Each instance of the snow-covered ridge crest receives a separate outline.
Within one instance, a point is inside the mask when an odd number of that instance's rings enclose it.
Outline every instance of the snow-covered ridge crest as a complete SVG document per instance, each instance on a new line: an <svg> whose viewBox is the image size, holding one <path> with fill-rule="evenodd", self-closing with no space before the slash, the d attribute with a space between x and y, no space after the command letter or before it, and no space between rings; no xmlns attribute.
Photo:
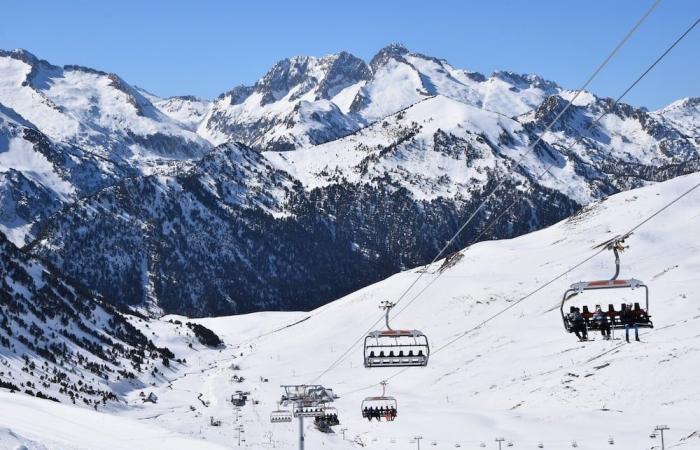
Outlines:
<svg viewBox="0 0 700 450"><path fill-rule="evenodd" d="M557 85L534 75L518 75L510 72L496 73L490 78L474 72L456 69L444 60L409 51L404 45L396 43L381 49L371 60L369 64L346 52L320 58L299 56L280 61L253 86L240 86L224 94L214 102L211 113L205 118L199 130L202 135L217 143L228 139L239 140L261 150L289 150L322 143L342 136L372 122L397 112L423 99L436 95L443 95L465 103L512 117L523 113L537 106L545 96L561 91ZM316 113L301 117L292 113L303 102L309 102L304 107L310 110L334 111L321 119ZM252 127L258 128L258 133L250 133Z"/></svg>

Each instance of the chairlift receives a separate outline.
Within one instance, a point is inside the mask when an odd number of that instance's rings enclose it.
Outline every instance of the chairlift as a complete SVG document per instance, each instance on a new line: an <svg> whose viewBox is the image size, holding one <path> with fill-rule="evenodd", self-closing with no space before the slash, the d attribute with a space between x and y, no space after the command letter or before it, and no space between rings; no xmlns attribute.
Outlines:
<svg viewBox="0 0 700 450"><path fill-rule="evenodd" d="M481 442L479 445L480 447L485 448L486 446L485 442Z"/></svg>
<svg viewBox="0 0 700 450"><path fill-rule="evenodd" d="M430 351L427 336L417 330L393 330L389 324L389 314L395 304L387 301L381 303L380 308L385 309L385 318L386 330L371 331L365 338L364 345L364 367L419 367L427 365Z"/></svg>
<svg viewBox="0 0 700 450"><path fill-rule="evenodd" d="M337 408L331 407L325 406L323 415L317 417L319 423L328 427L336 426L340 425Z"/></svg>
<svg viewBox="0 0 700 450"><path fill-rule="evenodd" d="M649 291L648 286L638 279L618 279L620 268L620 252L627 248L623 245L624 241L629 235L614 238L593 248L604 247L613 251L615 258L615 272L612 278L608 280L583 281L572 284L566 291L562 299L560 310L565 330L570 333L577 331L572 319L573 314L578 308L570 304L569 312L565 313L565 304L578 296L582 296L585 292L592 291L618 289L634 290L638 288L644 289L644 300L643 307L638 301L631 307L635 323L639 328L654 328L649 313ZM630 306L623 303L618 312L613 304L609 304L605 314L611 329L624 329L625 325L620 318ZM588 305L583 305L580 311L587 329L597 329L598 325L593 318L594 314Z"/></svg>
<svg viewBox="0 0 700 450"><path fill-rule="evenodd" d="M381 381L382 391L382 396L368 397L363 400L361 406L362 417L367 419L370 421L373 419L389 421L393 421L397 415L397 402L395 398L390 396L386 396L386 381Z"/></svg>
<svg viewBox="0 0 700 450"><path fill-rule="evenodd" d="M537 446L539 447L537 448L544 448L544 444L541 442L539 442Z"/></svg>
<svg viewBox="0 0 700 450"><path fill-rule="evenodd" d="M306 403L295 404L293 407L293 413L294 417L323 417L325 408L322 404L315 402L310 402Z"/></svg>
<svg viewBox="0 0 700 450"><path fill-rule="evenodd" d="M610 445L614 445L615 443L614 439L611 435L608 440L608 442Z"/></svg>
<svg viewBox="0 0 700 450"><path fill-rule="evenodd" d="M574 440L573 442L572 440L571 447L576 448L578 447L578 445L577 441Z"/></svg>
<svg viewBox="0 0 700 450"><path fill-rule="evenodd" d="M507 441L507 447L513 447L514 445L512 441Z"/></svg>
<svg viewBox="0 0 700 450"><path fill-rule="evenodd" d="M287 423L292 422L293 417L291 411L283 409L280 409L280 405L278 401L278 408L270 413L270 423Z"/></svg>

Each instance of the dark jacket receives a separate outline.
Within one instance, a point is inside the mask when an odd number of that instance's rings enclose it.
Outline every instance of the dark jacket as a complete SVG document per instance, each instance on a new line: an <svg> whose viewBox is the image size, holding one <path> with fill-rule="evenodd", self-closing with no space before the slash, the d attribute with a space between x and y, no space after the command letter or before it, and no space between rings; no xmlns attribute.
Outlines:
<svg viewBox="0 0 700 450"><path fill-rule="evenodd" d="M608 319L606 314L602 311L596 311L594 314L593 319L601 324L606 324L608 323Z"/></svg>
<svg viewBox="0 0 700 450"><path fill-rule="evenodd" d="M620 319L623 324L627 324L631 325L635 323L636 322L634 313L633 313L631 309L628 308L621 312Z"/></svg>

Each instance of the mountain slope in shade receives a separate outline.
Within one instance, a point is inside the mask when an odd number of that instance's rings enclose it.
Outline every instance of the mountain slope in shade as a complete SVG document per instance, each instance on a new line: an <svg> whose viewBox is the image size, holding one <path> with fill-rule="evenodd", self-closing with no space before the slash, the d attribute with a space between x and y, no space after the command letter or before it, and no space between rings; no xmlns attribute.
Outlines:
<svg viewBox="0 0 700 450"><path fill-rule="evenodd" d="M49 221L31 250L97 290L115 298L125 292L128 303L168 312L205 315L272 309L308 309L405 268L428 262L493 188L501 185L454 245L465 245L476 238L514 236L546 226L572 214L582 206L613 193L698 170L698 157L694 142L663 121L663 117L621 104L577 146L566 148L603 109L611 107L607 100L590 95L569 110L561 123L532 151L527 150L540 131L566 100L553 95L534 112L513 119L439 95L427 99L344 138L304 150L259 153L242 145L220 146L185 173L131 179L71 207ZM514 204L490 229L485 227L510 204ZM83 267L101 267L102 271L86 271ZM538 178L549 167L546 177Z"/></svg>
<svg viewBox="0 0 700 450"><path fill-rule="evenodd" d="M33 125L13 110L0 104L0 231L6 234L16 245L22 245L33 238L32 227L66 204L111 184L124 177L137 175L138 170L119 164L73 145L56 142L36 129Z"/></svg>
<svg viewBox="0 0 700 450"><path fill-rule="evenodd" d="M142 387L151 380L158 381L173 355L167 348L158 348L124 316L101 298L97 298L84 288L60 276L37 260L18 249L0 233L0 352L0 383L3 388L19 391L33 396L97 408L122 400L124 392Z"/></svg>
<svg viewBox="0 0 700 450"><path fill-rule="evenodd" d="M253 86L234 88L212 103L186 96L161 99L110 74L73 66L57 67L19 50L0 55L0 153L0 227L13 241L30 249L87 286L123 304L136 305L155 314L163 311L203 315L271 309L309 309L396 272L428 262L495 186L501 186L454 245L463 247L476 238L512 237L554 223L590 202L615 193L699 170L698 137L691 133L697 111L691 98L654 113L584 92L538 146L527 154L527 149L575 94L537 76L498 71L489 77L451 67L446 61L417 53L395 44L382 49L368 64L345 52L320 58L296 57L281 61ZM139 133L152 128L167 136L162 147ZM211 151L194 129L209 140L227 143ZM505 207L514 204L492 228L483 230ZM588 131L588 126L602 112L609 113L600 124ZM70 125L87 132L69 133Z"/></svg>

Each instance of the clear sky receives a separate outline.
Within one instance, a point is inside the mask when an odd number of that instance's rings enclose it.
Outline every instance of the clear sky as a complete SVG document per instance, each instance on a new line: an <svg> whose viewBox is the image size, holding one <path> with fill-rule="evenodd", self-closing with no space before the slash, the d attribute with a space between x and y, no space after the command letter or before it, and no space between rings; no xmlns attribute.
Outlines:
<svg viewBox="0 0 700 450"><path fill-rule="evenodd" d="M55 64L78 64L120 74L127 81L162 96L191 94L210 99L238 84L251 84L280 59L295 55L323 55L345 50L367 60L382 47L392 42L401 42L411 50L447 59L454 66L488 74L498 69L537 74L572 89L579 86L651 4L652 0L584 0L380 1L314 1L294 0L280 1L78 0L4 0L0 9L0 49L24 48ZM663 0L658 8L618 56L590 88L599 95L616 96L684 30L700 15L700 0ZM700 96L700 26L627 98L628 103L655 109L683 96Z"/></svg>

